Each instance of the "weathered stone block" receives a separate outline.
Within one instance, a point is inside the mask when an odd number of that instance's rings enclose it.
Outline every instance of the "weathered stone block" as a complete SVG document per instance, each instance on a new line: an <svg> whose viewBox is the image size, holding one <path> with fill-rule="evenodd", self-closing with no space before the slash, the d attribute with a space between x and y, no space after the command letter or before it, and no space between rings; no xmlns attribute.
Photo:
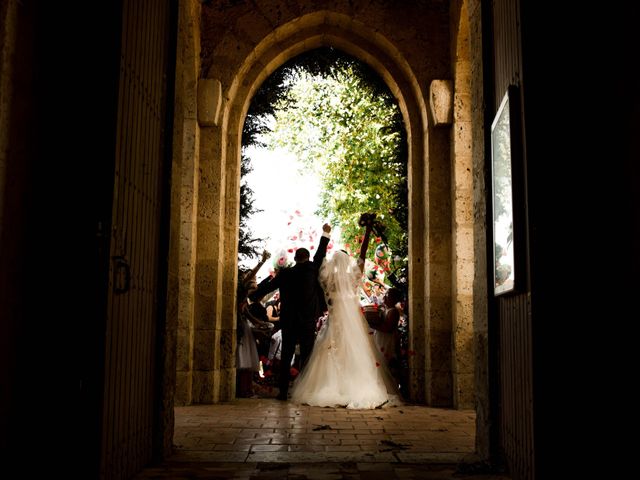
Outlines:
<svg viewBox="0 0 640 480"><path fill-rule="evenodd" d="M457 225L466 225L471 226L473 222L473 210L472 189L462 189L456 191L454 205L454 220ZM470 253L472 254L473 250L471 248Z"/></svg>
<svg viewBox="0 0 640 480"><path fill-rule="evenodd" d="M236 368L224 368L219 371L219 378L218 389L219 393L217 401L221 401L221 402L234 400L236 393Z"/></svg>
<svg viewBox="0 0 640 480"><path fill-rule="evenodd" d="M409 360L410 369L409 388L410 400L419 403L424 403L426 400L426 372L424 368L424 364L422 364L414 357L410 357Z"/></svg>
<svg viewBox="0 0 640 480"><path fill-rule="evenodd" d="M189 329L179 328L177 332L176 345L176 370L179 372L187 372L191 370L193 353L193 344L192 331Z"/></svg>
<svg viewBox="0 0 640 480"><path fill-rule="evenodd" d="M167 295L167 314L168 322L173 326L177 326L179 307L178 302L180 287L179 278L176 272L170 272L168 276ZM173 257L177 257L177 255L173 255L173 251L171 255Z"/></svg>
<svg viewBox="0 0 640 480"><path fill-rule="evenodd" d="M429 220L428 225L429 231L436 230L450 231L452 221L451 198L451 192L441 186L432 190L432 200L429 205Z"/></svg>
<svg viewBox="0 0 640 480"><path fill-rule="evenodd" d="M443 297L447 296L451 296L451 266L450 262L444 263L435 263L435 262L430 265L429 272L429 287L428 296L439 296Z"/></svg>
<svg viewBox="0 0 640 480"><path fill-rule="evenodd" d="M472 190L473 186L472 163L472 156L468 155L455 155L453 170L454 176L454 187L456 191L459 189L465 189Z"/></svg>
<svg viewBox="0 0 640 480"><path fill-rule="evenodd" d="M458 227L455 232L455 253L454 257L455 261L455 268L456 282L460 279L461 276L465 275L469 276L468 281L473 281L474 272L474 253L473 249L474 243L474 234L471 227ZM456 291L458 293L471 294L471 291L461 291L461 285L458 285Z"/></svg>
<svg viewBox="0 0 640 480"><path fill-rule="evenodd" d="M447 332L451 331L452 326L451 321L452 316L451 297L447 296L432 296L429 300L429 332L434 331Z"/></svg>
<svg viewBox="0 0 640 480"><path fill-rule="evenodd" d="M472 73L472 67L470 62L463 59L459 59L459 61L455 63L455 92L454 96L469 94L471 91ZM470 111L470 104L468 108Z"/></svg>
<svg viewBox="0 0 640 480"><path fill-rule="evenodd" d="M457 409L471 409L475 407L475 391L474 376L472 372L471 374L460 374L454 375L454 401L453 406Z"/></svg>
<svg viewBox="0 0 640 480"><path fill-rule="evenodd" d="M452 383L451 371L431 371L427 373L428 382L427 387L427 396L426 401L429 406L436 407L449 407L453 406Z"/></svg>
<svg viewBox="0 0 640 480"><path fill-rule="evenodd" d="M213 325L214 337L212 349L213 365L213 369L216 371L220 369L221 365L221 349L219 348L220 342L220 330Z"/></svg>
<svg viewBox="0 0 640 480"><path fill-rule="evenodd" d="M475 270L473 261L464 260L463 261L459 261L456 267L456 291L461 294L470 295L473 293L474 277Z"/></svg>
<svg viewBox="0 0 640 480"><path fill-rule="evenodd" d="M201 192L199 196L198 209L198 216L203 219L208 220L214 220L215 217L220 215L220 201L219 197L216 192L209 191L207 192Z"/></svg>
<svg viewBox="0 0 640 480"><path fill-rule="evenodd" d="M214 390L214 372L206 370L205 371L195 370L193 373L193 386L192 390L193 392L192 396L194 404L209 404L214 403L214 398L216 397L216 393Z"/></svg>
<svg viewBox="0 0 640 480"><path fill-rule="evenodd" d="M456 121L454 125L454 152L456 156L468 156L472 154L473 136L473 129L472 122L468 121Z"/></svg>
<svg viewBox="0 0 640 480"><path fill-rule="evenodd" d="M175 392L174 401L175 405L178 406L190 405L192 402L192 385L193 381L192 372L182 372L178 371L176 375L176 388Z"/></svg>
<svg viewBox="0 0 640 480"><path fill-rule="evenodd" d="M193 366L194 370L214 370L214 356L213 351L215 347L215 331L211 329L197 329L195 333L194 344L194 357Z"/></svg>
<svg viewBox="0 0 640 480"><path fill-rule="evenodd" d="M428 240L428 254L430 263L446 263L450 262L451 256L451 237L450 232L446 232L438 230L431 231Z"/></svg>
<svg viewBox="0 0 640 480"><path fill-rule="evenodd" d="M213 403L220 402L221 373L219 369L217 369L212 372L210 379L212 385L212 389L213 393L211 400Z"/></svg>
<svg viewBox="0 0 640 480"><path fill-rule="evenodd" d="M182 169L180 172L180 184L182 189L182 197L181 201L192 195L194 191L195 179L197 179L197 167L199 159L200 149L200 129L195 119L185 119L182 124L182 149L183 157L181 161Z"/></svg>
<svg viewBox="0 0 640 480"><path fill-rule="evenodd" d="M437 331L431 331L429 334L429 339L427 355L427 367L428 373L439 371L444 371L451 372L451 332Z"/></svg>
<svg viewBox="0 0 640 480"><path fill-rule="evenodd" d="M214 260L199 260L196 269L196 279L197 295L209 298L216 294L215 287L215 275Z"/></svg>
<svg viewBox="0 0 640 480"><path fill-rule="evenodd" d="M236 25L237 30L242 34L240 36L245 38L250 41L253 45L258 45L262 40L273 32L273 25L265 16L260 9L252 8L251 10L243 15L239 16Z"/></svg>
<svg viewBox="0 0 640 480"><path fill-rule="evenodd" d="M216 79L200 79L198 83L198 121L201 126L217 126L219 122L222 105L222 86L220 80Z"/></svg>
<svg viewBox="0 0 640 480"><path fill-rule="evenodd" d="M460 122L472 122L472 98L470 93L462 93L456 86L456 92L454 96L454 124Z"/></svg>
<svg viewBox="0 0 640 480"><path fill-rule="evenodd" d="M473 315L474 311L473 304L473 295L465 295L457 294L454 306L454 329L463 329L469 331L473 331Z"/></svg>
<svg viewBox="0 0 640 480"><path fill-rule="evenodd" d="M213 297L205 297L198 295L196 298L194 313L194 335L199 336L199 330L214 330L216 322Z"/></svg>
<svg viewBox="0 0 640 480"><path fill-rule="evenodd" d="M178 327L181 328L188 329L193 327L194 299L194 280L193 271L191 276L181 275L181 282L179 291L178 320Z"/></svg>
<svg viewBox="0 0 640 480"><path fill-rule="evenodd" d="M459 373L473 374L475 362L474 345L474 339L473 332L467 331L455 330L453 338L454 354L455 352L452 368L454 372Z"/></svg>
<svg viewBox="0 0 640 480"><path fill-rule="evenodd" d="M235 368L236 364L236 352L237 348L236 341L236 330L224 329L219 331L219 344L218 342L221 360L220 367L223 369Z"/></svg>
<svg viewBox="0 0 640 480"><path fill-rule="evenodd" d="M202 128L200 131L200 143L201 147L200 152L199 173L200 183L199 190L221 194L225 179L224 161L221 157L221 146L220 129L212 128Z"/></svg>
<svg viewBox="0 0 640 480"><path fill-rule="evenodd" d="M432 80L429 87L429 103L434 126L438 127L439 126L451 125L453 118L453 84L451 80Z"/></svg>
<svg viewBox="0 0 640 480"><path fill-rule="evenodd" d="M189 69L185 69L183 72L183 88L181 94L182 111L184 114L184 118L190 120L196 120L197 104L197 79L190 75Z"/></svg>

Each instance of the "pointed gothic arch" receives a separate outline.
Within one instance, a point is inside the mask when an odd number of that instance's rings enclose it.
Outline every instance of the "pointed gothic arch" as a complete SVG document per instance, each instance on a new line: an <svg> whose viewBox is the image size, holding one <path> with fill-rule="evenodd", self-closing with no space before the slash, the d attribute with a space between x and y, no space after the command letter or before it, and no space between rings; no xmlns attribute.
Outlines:
<svg viewBox="0 0 640 480"><path fill-rule="evenodd" d="M288 23L275 30L256 47L255 54L248 57L239 70L230 87L222 115L221 135L226 138L225 167L226 209L223 241L225 245L236 247L237 243L241 138L242 127L251 99L263 81L277 68L285 62L301 53L319 47L330 46L341 50L369 64L382 77L396 97L405 122L408 142L408 166L410 235L409 253L410 291L409 296L410 338L424 328L425 315L422 302L414 302L425 283L421 266L424 262L424 246L419 235L412 234L411 230L421 230L422 219L418 217L422 210L423 194L415 185L421 185L427 158L428 144L423 133L427 130L428 120L425 102L416 79L401 55L385 38L370 31L365 25L349 20L343 15L324 11L307 15L296 22L293 29ZM413 375L412 396L418 399L424 399L424 369L420 365L421 354L411 357ZM233 260L224 265L223 291L235 291L228 279L237 281L235 264ZM222 318L232 318L235 307L235 299L228 296L222 305ZM235 259L238 252L234 249L229 258Z"/></svg>
<svg viewBox="0 0 640 480"><path fill-rule="evenodd" d="M452 361L452 329L471 337L473 308L460 304L454 289L459 255L454 255L452 228L455 204L452 193L456 185L452 173L456 142L450 124L435 126L430 105L430 81L453 75L449 66L451 44L437 36L433 42L433 61L406 57L399 45L372 25L358 21L343 12L317 11L274 25L264 25L250 36L230 28L217 37L214 47L207 45L201 58L200 79L193 78L198 86L198 108L193 126L195 140L192 171L188 179L193 187L182 200L191 216L183 222L185 229L181 265L192 293L178 310L178 365L176 404L207 403L235 399L235 298L242 126L252 98L263 81L282 64L301 53L318 47L331 46L365 62L381 76L397 99L405 122L408 146L409 261L410 367L410 391L412 400L434 406L465 406L454 398L454 376L459 374ZM474 388L467 371L463 388ZM462 203L470 205L472 188ZM203 93L205 83L218 87ZM474 251L465 253L465 258L474 257ZM460 307L454 320L454 304ZM214 113L205 119L202 112Z"/></svg>

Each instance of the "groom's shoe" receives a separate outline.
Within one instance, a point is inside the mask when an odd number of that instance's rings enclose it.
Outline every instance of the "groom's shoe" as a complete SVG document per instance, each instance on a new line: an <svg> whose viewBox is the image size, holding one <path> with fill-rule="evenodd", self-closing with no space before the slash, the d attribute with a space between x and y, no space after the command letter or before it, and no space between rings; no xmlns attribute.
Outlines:
<svg viewBox="0 0 640 480"><path fill-rule="evenodd" d="M287 401L288 399L288 393L286 392L280 392L276 397L277 400Z"/></svg>

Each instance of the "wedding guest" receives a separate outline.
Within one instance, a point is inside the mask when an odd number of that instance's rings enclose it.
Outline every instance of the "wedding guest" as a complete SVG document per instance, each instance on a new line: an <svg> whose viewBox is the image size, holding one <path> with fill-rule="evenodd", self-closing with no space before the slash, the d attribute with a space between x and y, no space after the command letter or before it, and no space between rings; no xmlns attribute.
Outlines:
<svg viewBox="0 0 640 480"><path fill-rule="evenodd" d="M275 322L279 321L280 313L280 304L279 291L276 291L271 299L265 303L265 306L268 318L270 322Z"/></svg>
<svg viewBox="0 0 640 480"><path fill-rule="evenodd" d="M264 250L261 261L250 271L241 271L239 275L237 295L237 349L236 353L237 385L237 396L242 397L248 397L253 395L252 379L254 372L259 372L260 364L256 340L253 334L253 325L259 326L266 320L260 318L260 314L255 307L251 307L247 296L258 288L255 278L258 271L270 256L269 252Z"/></svg>
<svg viewBox="0 0 640 480"><path fill-rule="evenodd" d="M390 370L394 373L398 359L399 335L398 325L401 318L401 310L397 307L402 298L402 293L397 287L391 287L387 291L383 298L383 303L381 307L381 322L377 325L371 325L374 330L374 341L378 349L384 357Z"/></svg>

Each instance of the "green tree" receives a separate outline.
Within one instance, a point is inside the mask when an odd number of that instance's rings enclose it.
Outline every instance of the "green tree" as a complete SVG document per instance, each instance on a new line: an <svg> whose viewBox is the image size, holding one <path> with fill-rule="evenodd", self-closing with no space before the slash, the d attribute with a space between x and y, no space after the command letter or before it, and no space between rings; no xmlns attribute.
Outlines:
<svg viewBox="0 0 640 480"><path fill-rule="evenodd" d="M254 203L253 190L249 187L245 181L242 181L240 186L239 225L238 256L252 258L258 256L260 252L258 248L263 239L254 237L248 225L248 222L252 214L262 211L255 207ZM243 154L241 157L241 178L250 173L252 168L249 157Z"/></svg>
<svg viewBox="0 0 640 480"><path fill-rule="evenodd" d="M243 128L243 147L284 145L301 158L323 178L324 190L319 213L341 227L344 242L354 252L358 252L362 233L356 222L362 212L375 212L387 228L385 232L394 255L404 259L393 268L401 268L397 276L406 283L407 232L408 228L407 150L406 133L401 115L392 94L379 75L365 64L335 49L328 47L306 52L288 61L265 80L252 100ZM254 213L252 191L244 182L241 188L240 234L239 249L241 256L256 256L258 239L254 239L247 226L250 215ZM243 175L250 171L249 161L243 154ZM269 120L278 118L276 129L270 133ZM373 236L372 242L380 241Z"/></svg>
<svg viewBox="0 0 640 480"><path fill-rule="evenodd" d="M399 109L388 89L381 89L379 83L370 82L354 62L343 62L331 66L327 72L313 74L303 68L293 68L285 80L290 86L284 98L275 107L275 128L264 136L267 147L283 147L289 149L321 178L324 186L318 213L341 227L343 243L355 253L359 250L363 230L357 223L361 212L374 212L385 226L388 243L394 254L405 258L407 250L406 219L406 141Z"/></svg>

